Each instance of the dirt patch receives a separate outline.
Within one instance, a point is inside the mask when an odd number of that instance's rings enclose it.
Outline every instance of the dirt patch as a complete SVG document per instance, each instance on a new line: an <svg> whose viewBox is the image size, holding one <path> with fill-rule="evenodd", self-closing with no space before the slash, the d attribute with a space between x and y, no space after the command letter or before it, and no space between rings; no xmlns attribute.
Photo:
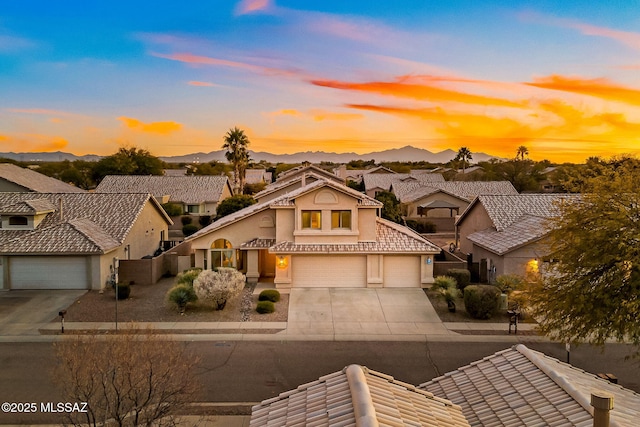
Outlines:
<svg viewBox="0 0 640 427"><path fill-rule="evenodd" d="M252 308L243 307L243 294L246 302L246 292L227 302L224 310L215 310L210 307L197 302L189 305L183 315L166 303L165 295L174 284L176 278L165 278L153 285L132 285L130 297L125 300L117 300L118 322L236 322L249 321L272 322L287 322L289 294L282 294L279 302L275 304L276 309L275 313L261 314L255 312L258 296L250 295ZM116 303L114 291L106 288L103 293L96 291L90 291L79 298L67 308L66 321L71 322L113 322L115 318ZM60 321L57 316L53 321Z"/></svg>

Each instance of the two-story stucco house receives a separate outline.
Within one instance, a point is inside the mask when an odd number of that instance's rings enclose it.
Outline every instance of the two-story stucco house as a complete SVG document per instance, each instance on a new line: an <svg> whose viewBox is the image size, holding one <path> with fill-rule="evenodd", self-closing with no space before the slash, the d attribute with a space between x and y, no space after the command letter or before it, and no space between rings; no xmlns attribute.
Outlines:
<svg viewBox="0 0 640 427"><path fill-rule="evenodd" d="M330 180L319 179L286 194L255 204L215 222L186 239L195 255L195 266L207 269L223 266L233 266L245 272L250 282L272 277L277 288L302 287L420 287L433 282L433 256L440 252L439 248L410 229L379 218L380 202L348 187Z"/></svg>
<svg viewBox="0 0 640 427"><path fill-rule="evenodd" d="M0 289L101 289L114 271L119 259L138 259L155 252L166 237L171 221L154 197L147 194L100 194L83 192L79 193L0 193Z"/></svg>

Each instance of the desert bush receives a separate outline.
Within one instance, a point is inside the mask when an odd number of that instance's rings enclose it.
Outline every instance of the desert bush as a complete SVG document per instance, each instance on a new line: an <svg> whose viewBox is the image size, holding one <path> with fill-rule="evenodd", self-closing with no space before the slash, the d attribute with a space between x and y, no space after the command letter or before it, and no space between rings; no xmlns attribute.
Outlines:
<svg viewBox="0 0 640 427"><path fill-rule="evenodd" d="M448 303L454 301L459 295L459 291L456 287L457 283L455 278L448 276L437 276L434 281L432 289L437 290L440 294Z"/></svg>
<svg viewBox="0 0 640 427"><path fill-rule="evenodd" d="M198 220L199 223L201 227L205 227L212 223L212 219L210 215L201 215Z"/></svg>
<svg viewBox="0 0 640 427"><path fill-rule="evenodd" d="M126 283L118 283L117 286L117 292L116 299L121 300L129 298L131 290L130 284Z"/></svg>
<svg viewBox="0 0 640 427"><path fill-rule="evenodd" d="M469 270L465 269L449 269L445 275L452 277L456 280L457 284L457 288L462 291L469 285L471 276Z"/></svg>
<svg viewBox="0 0 640 427"><path fill-rule="evenodd" d="M193 219L192 218L191 216L187 215L181 217L181 222L183 226L190 224L192 224Z"/></svg>
<svg viewBox="0 0 640 427"><path fill-rule="evenodd" d="M195 302L198 298L192 286L190 286L187 284L180 284L168 290L166 297L167 301L172 304L182 313L185 311L187 304L191 302Z"/></svg>
<svg viewBox="0 0 640 427"><path fill-rule="evenodd" d="M508 294L516 290L520 290L523 284L524 284L524 280L521 276L513 274L505 274L499 275L496 279L496 286L500 289L502 293Z"/></svg>
<svg viewBox="0 0 640 427"><path fill-rule="evenodd" d="M464 293L464 301L465 307L469 315L476 319L489 319L492 315L496 313L500 305L500 291L497 287L489 285L470 285L465 288Z"/></svg>
<svg viewBox="0 0 640 427"><path fill-rule="evenodd" d="M163 208L167 214L168 215L172 217L175 216L179 216L183 214L183 210L182 205L174 203L167 203L162 205Z"/></svg>
<svg viewBox="0 0 640 427"><path fill-rule="evenodd" d="M266 289L268 290L263 290L259 295L258 300L261 301L270 301L275 303L276 302L280 301L280 292L274 289Z"/></svg>
<svg viewBox="0 0 640 427"><path fill-rule="evenodd" d="M197 296L200 301L210 304L217 310L223 309L228 300L240 294L245 284L245 276L234 268L230 268L220 267L217 271L205 270L200 273L193 283L193 287Z"/></svg>
<svg viewBox="0 0 640 427"><path fill-rule="evenodd" d="M182 227L182 229L183 235L186 237L191 235L198 231L198 226L197 226L193 224L187 224Z"/></svg>
<svg viewBox="0 0 640 427"><path fill-rule="evenodd" d="M196 268L192 269L186 270L176 276L176 284L185 284L193 288L193 281L195 280L202 270L201 268Z"/></svg>
<svg viewBox="0 0 640 427"><path fill-rule="evenodd" d="M259 301L257 305L256 311L261 314L273 313L275 310L275 305L272 301L264 300L263 301Z"/></svg>

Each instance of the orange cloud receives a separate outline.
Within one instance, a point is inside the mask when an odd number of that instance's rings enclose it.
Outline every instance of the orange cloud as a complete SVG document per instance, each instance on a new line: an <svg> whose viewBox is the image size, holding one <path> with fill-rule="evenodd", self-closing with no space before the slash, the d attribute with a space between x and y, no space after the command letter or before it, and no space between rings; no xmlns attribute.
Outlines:
<svg viewBox="0 0 640 427"><path fill-rule="evenodd" d="M43 152L58 151L67 147L69 143L68 140L62 137L38 134L26 134L17 136L0 135L0 141L3 146L3 150L7 151L22 152Z"/></svg>
<svg viewBox="0 0 640 427"><path fill-rule="evenodd" d="M144 123L139 120L133 118L123 117L119 117L118 120L120 120L130 129L143 132L152 133L156 133L164 135L167 135L180 130L182 128L182 124L175 122L171 121L165 122L160 122Z"/></svg>
<svg viewBox="0 0 640 427"><path fill-rule="evenodd" d="M588 95L612 101L619 101L634 105L640 106L640 89L631 88L618 85L604 78L592 79L586 79L579 77L568 77L557 75L550 76L536 79L532 82L524 84L535 87L581 94Z"/></svg>
<svg viewBox="0 0 640 427"><path fill-rule="evenodd" d="M355 83L326 80L311 80L313 85L338 89L364 92L397 97L428 101L453 102L480 105L486 105L508 107L522 107L522 104L500 98L472 94L446 89L440 88L431 83L445 80L444 78L430 77L422 76L422 82L416 82L414 77L398 77L395 82L377 82Z"/></svg>
<svg viewBox="0 0 640 427"><path fill-rule="evenodd" d="M321 111L314 111L313 114L314 114L313 119L316 121L323 121L330 120L337 121L356 120L364 118L363 114L345 113L340 113Z"/></svg>
<svg viewBox="0 0 640 427"><path fill-rule="evenodd" d="M253 13L263 11L268 11L272 6L272 2L269 0L241 0L236 7L236 15L240 15Z"/></svg>

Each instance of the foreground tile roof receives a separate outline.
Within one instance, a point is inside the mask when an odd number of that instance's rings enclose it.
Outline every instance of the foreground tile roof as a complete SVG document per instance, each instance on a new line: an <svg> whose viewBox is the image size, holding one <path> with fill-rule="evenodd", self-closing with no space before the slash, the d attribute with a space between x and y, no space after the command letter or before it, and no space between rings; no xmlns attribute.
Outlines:
<svg viewBox="0 0 640 427"><path fill-rule="evenodd" d="M276 253L329 253L333 254L342 253L439 253L441 249L412 230L381 218L377 218L376 229L376 241L362 241L351 244L346 243L338 244L297 244L293 242L281 242L271 247L269 252Z"/></svg>
<svg viewBox="0 0 640 427"><path fill-rule="evenodd" d="M601 390L614 395L614 408L611 412L611 426L637 426L640 418L640 395L635 392L536 351L519 344L425 383L418 387L460 405L466 418L472 426L563 426L592 427L593 421L590 395L593 390Z"/></svg>
<svg viewBox="0 0 640 427"><path fill-rule="evenodd" d="M100 183L94 192L99 193L138 193L143 192L150 193L160 201L165 196L170 196L170 202L181 202L187 204L198 204L204 202L219 202L224 190L228 183L227 176L194 175L190 176L160 176L126 175L107 175Z"/></svg>
<svg viewBox="0 0 640 427"><path fill-rule="evenodd" d="M301 385L297 389L282 393L278 396L264 401L252 408L250 426L393 426L423 426L430 427L445 426L456 427L469 425L462 414L460 407L413 386L396 380L392 377L358 365L350 365L341 371L321 377L319 380Z"/></svg>
<svg viewBox="0 0 640 427"><path fill-rule="evenodd" d="M18 185L35 192L40 192L44 193L48 192L83 193L86 191L61 181L47 176L27 168L23 168L9 163L2 163L0 166L0 178Z"/></svg>
<svg viewBox="0 0 640 427"><path fill-rule="evenodd" d="M155 203L161 215L170 223L170 220L155 200L148 194L115 194L83 192L78 193L0 193L0 213L6 213L8 209L23 204L39 205L51 211L34 230L0 229L0 254L14 254L18 253L33 254L37 253L86 254L103 253L115 248L123 242L145 206L148 202ZM34 202L34 196L39 197Z"/></svg>
<svg viewBox="0 0 640 427"><path fill-rule="evenodd" d="M482 195L519 195L517 191L509 181L450 181L426 183L419 181L399 182L393 184L393 192L400 201L404 203L409 203L418 200L436 192L441 191L470 202L477 196Z"/></svg>
<svg viewBox="0 0 640 427"><path fill-rule="evenodd" d="M475 244L499 255L503 255L520 247L538 240L547 235L547 219L525 214L501 232L491 228L473 233L466 238Z"/></svg>

